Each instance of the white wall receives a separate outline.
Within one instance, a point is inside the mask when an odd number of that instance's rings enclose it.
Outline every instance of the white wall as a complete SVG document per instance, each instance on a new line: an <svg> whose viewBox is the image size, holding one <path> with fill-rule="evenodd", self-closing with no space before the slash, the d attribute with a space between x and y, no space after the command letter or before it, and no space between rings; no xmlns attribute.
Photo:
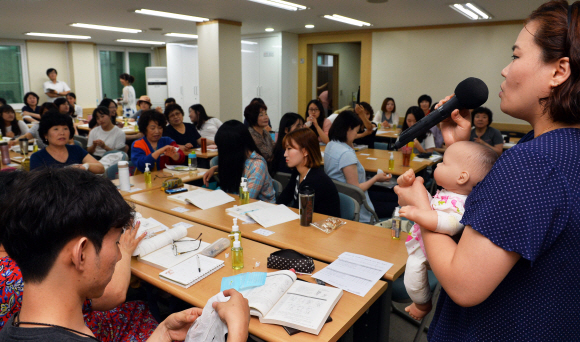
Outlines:
<svg viewBox="0 0 580 342"><path fill-rule="evenodd" d="M500 103L498 95L503 78L500 73L505 66L510 63L511 49L523 25L517 24L509 25L459 28L377 32L373 33L372 56L371 105L378 111L385 97L394 97L399 115L403 115L409 106L416 105L418 97L423 94L429 94L435 102L452 93L459 82L470 76L482 79L487 85L490 91L489 98L485 106L491 109L494 114L494 122L513 123L526 123L521 120L515 119L501 112L499 107Z"/></svg>
<svg viewBox="0 0 580 342"><path fill-rule="evenodd" d="M282 115L288 112L292 112L299 113L300 109L298 107L298 35L296 34L286 32L282 32L282 43L281 80L281 113Z"/></svg>
<svg viewBox="0 0 580 342"><path fill-rule="evenodd" d="M357 92L360 84L361 43L338 43L336 44L314 44L312 49L313 55L313 68L312 93L314 97L316 93L317 58L316 60L317 53L339 54L338 62L339 78L339 96L338 107L334 101L334 110L352 104L352 92Z"/></svg>
<svg viewBox="0 0 580 342"><path fill-rule="evenodd" d="M99 96L99 84L97 63L98 63L95 45L91 44L77 43L69 43L68 46L70 69L70 86L77 98L77 104L84 108L91 108L95 106Z"/></svg>
<svg viewBox="0 0 580 342"><path fill-rule="evenodd" d="M36 42L26 41L27 50L28 70L30 85L30 90L38 94L40 98L40 103L45 102L48 97L44 94L43 83L50 79L46 75L47 68L55 68L58 73L57 80L64 81L70 86L70 82L68 62L67 47L66 43L62 42ZM73 92L76 90L71 87Z"/></svg>

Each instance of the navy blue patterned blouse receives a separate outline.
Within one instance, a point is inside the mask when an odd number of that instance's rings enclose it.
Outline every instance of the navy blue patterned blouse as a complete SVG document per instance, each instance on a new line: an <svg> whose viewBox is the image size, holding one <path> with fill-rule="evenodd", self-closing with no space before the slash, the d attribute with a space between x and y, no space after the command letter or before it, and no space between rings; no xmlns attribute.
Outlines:
<svg viewBox="0 0 580 342"><path fill-rule="evenodd" d="M428 341L578 341L580 337L580 129L566 128L550 131L534 139L533 131L529 133L515 146L503 153L485 179L477 185L467 199L462 223L470 226L504 250L513 251L521 255L520 259L490 296L480 304L469 308L459 307L443 290L438 302L437 310L429 331Z"/></svg>

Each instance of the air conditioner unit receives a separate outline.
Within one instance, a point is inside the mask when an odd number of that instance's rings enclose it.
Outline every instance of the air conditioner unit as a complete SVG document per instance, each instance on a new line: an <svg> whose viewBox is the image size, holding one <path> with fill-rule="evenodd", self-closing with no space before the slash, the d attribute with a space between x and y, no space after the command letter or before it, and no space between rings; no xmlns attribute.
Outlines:
<svg viewBox="0 0 580 342"><path fill-rule="evenodd" d="M167 67L145 67L146 72L147 94L151 98L152 108L156 108L158 106L163 108L165 101L168 96L167 75Z"/></svg>

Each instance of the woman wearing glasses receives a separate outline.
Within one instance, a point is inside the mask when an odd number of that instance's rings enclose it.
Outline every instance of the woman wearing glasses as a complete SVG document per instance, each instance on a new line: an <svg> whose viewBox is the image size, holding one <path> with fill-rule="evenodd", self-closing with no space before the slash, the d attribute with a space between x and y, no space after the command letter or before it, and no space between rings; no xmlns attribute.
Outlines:
<svg viewBox="0 0 580 342"><path fill-rule="evenodd" d="M326 117L326 113L321 102L317 100L311 100L307 106L306 115L307 121L305 126L309 127L315 133L318 138L319 142L328 143L329 141L328 133L329 133L332 122Z"/></svg>

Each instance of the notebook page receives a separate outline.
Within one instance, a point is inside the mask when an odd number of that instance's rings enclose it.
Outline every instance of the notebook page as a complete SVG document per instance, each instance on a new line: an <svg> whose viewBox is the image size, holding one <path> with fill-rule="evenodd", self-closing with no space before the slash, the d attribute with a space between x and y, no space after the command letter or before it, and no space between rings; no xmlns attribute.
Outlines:
<svg viewBox="0 0 580 342"><path fill-rule="evenodd" d="M201 190L195 190L187 193L186 200L189 203L194 205L203 210L211 208L225 204L234 201L234 198L228 195L222 190L209 191Z"/></svg>
<svg viewBox="0 0 580 342"><path fill-rule="evenodd" d="M179 251L185 251L195 249L200 244L200 248L194 251L175 256L171 244L170 244L147 255L139 258L139 261L144 261L149 264L157 265L164 270L172 267L194 256L211 244L202 241L201 244L193 238L185 237L178 241L193 241L191 242L179 242Z"/></svg>
<svg viewBox="0 0 580 342"><path fill-rule="evenodd" d="M342 295L341 289L300 281L296 281L285 294L268 313L263 320L273 320L281 322L286 322L294 326L299 326L301 330L307 330L319 332L335 304Z"/></svg>
<svg viewBox="0 0 580 342"><path fill-rule="evenodd" d="M147 232L145 239L151 238L158 234L162 233L168 230L169 228L155 219L151 218L143 219L145 218L139 218L140 226L137 233L137 237L141 236L145 232Z"/></svg>
<svg viewBox="0 0 580 342"><path fill-rule="evenodd" d="M284 205L277 205L277 206L248 213L248 215L261 225L266 228L294 220L299 219L299 215L288 208Z"/></svg>
<svg viewBox="0 0 580 342"><path fill-rule="evenodd" d="M393 264L361 255L346 252L341 254L337 260L313 275L314 278L318 279L349 292L364 297L374 285L393 265Z"/></svg>
<svg viewBox="0 0 580 342"><path fill-rule="evenodd" d="M134 251L133 256L144 256L172 243L173 240L179 240L187 235L187 229L182 227L177 227L179 228L174 228L167 231L152 238L146 240L142 240Z"/></svg>
<svg viewBox="0 0 580 342"><path fill-rule="evenodd" d="M284 294L296 280L296 276L293 272L284 270L285 271L269 272L266 278L266 283L262 286L243 291L240 293L248 300L250 308L258 311L261 317L265 316L275 304Z"/></svg>
<svg viewBox="0 0 580 342"><path fill-rule="evenodd" d="M202 279L206 276L212 273L224 264L223 260L210 258L202 255L200 255L190 258L160 273L160 277L166 278L172 281L183 285L187 287L196 282ZM201 270L201 272L198 271L197 258L199 258Z"/></svg>

